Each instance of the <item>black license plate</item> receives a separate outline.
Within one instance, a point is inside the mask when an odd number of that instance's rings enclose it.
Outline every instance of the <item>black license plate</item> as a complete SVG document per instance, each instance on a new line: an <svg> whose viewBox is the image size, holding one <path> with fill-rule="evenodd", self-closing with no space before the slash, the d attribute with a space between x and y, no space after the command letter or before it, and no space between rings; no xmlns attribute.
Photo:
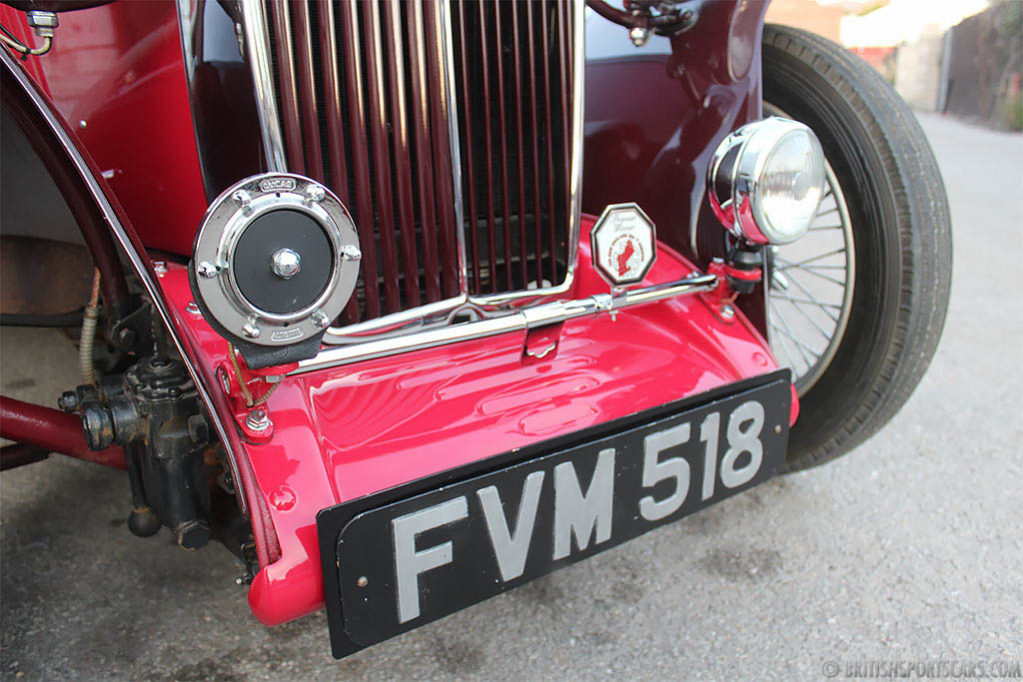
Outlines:
<svg viewBox="0 0 1023 682"><path fill-rule="evenodd" d="M791 396L789 373L785 370L564 437L448 472L323 510L317 517L324 568L327 609L334 655L339 657L437 619L673 521L767 480L780 468L786 454Z"/></svg>

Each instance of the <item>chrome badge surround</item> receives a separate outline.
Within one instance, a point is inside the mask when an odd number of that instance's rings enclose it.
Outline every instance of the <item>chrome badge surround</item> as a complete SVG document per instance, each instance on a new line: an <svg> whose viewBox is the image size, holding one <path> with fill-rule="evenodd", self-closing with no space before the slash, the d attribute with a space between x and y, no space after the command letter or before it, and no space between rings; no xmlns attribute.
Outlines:
<svg viewBox="0 0 1023 682"><path fill-rule="evenodd" d="M206 310L225 331L255 345L277 347L291 345L321 334L341 312L355 290L361 256L357 231L349 213L340 200L324 186L306 177L283 173L270 173L249 177L228 188L212 202L206 213L196 238L191 265L198 294ZM280 209L295 210L308 215L320 225L334 249L335 259L328 284L313 303L299 310L285 314L277 314L258 308L242 294L234 275L233 256L240 237L255 220L268 213Z"/></svg>
<svg viewBox="0 0 1023 682"><path fill-rule="evenodd" d="M656 229L654 223L636 203L624 203L607 206L591 230L591 256L596 270L613 288L640 282L646 276L656 259Z"/></svg>

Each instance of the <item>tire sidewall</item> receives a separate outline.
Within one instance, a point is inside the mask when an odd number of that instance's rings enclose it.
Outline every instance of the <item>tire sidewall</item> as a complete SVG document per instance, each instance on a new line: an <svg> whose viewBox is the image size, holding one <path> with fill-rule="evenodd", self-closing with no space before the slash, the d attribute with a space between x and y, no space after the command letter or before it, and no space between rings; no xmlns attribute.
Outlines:
<svg viewBox="0 0 1023 682"><path fill-rule="evenodd" d="M888 180L888 173L877 140L888 132L869 128L833 81L827 80L813 64L765 44L763 91L764 99L815 130L848 206L855 257L854 287L849 319L838 349L822 376L800 400L800 418L791 433L790 465L798 465L801 455L826 448L834 433L847 421L850 413L866 404L877 387L889 347L896 333L903 287L901 255L904 236L900 225L895 193ZM822 54L813 54L815 60L826 59Z"/></svg>

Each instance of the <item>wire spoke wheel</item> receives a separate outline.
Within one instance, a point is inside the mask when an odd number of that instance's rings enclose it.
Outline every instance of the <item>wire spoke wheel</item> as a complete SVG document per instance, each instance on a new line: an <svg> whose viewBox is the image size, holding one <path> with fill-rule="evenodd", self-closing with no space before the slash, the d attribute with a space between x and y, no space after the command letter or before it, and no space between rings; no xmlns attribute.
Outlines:
<svg viewBox="0 0 1023 682"><path fill-rule="evenodd" d="M855 275L855 249L849 212L844 195L830 164L826 164L826 188L816 215L806 235L795 243L771 247L768 259L767 313L769 342L779 362L791 369L797 391L801 396L813 386L827 368L842 340L851 311ZM764 102L764 114L790 118L781 109Z"/></svg>

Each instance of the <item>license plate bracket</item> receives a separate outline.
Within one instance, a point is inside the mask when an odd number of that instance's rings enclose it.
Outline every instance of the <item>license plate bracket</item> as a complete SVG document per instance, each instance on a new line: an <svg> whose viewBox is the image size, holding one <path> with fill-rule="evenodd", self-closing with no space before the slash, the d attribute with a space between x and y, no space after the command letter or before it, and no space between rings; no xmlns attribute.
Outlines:
<svg viewBox="0 0 1023 682"><path fill-rule="evenodd" d="M500 455L322 510L317 517L332 652L339 658L483 600L678 519L769 479L781 467L787 447L791 394L789 370L780 370L513 452Z"/></svg>

